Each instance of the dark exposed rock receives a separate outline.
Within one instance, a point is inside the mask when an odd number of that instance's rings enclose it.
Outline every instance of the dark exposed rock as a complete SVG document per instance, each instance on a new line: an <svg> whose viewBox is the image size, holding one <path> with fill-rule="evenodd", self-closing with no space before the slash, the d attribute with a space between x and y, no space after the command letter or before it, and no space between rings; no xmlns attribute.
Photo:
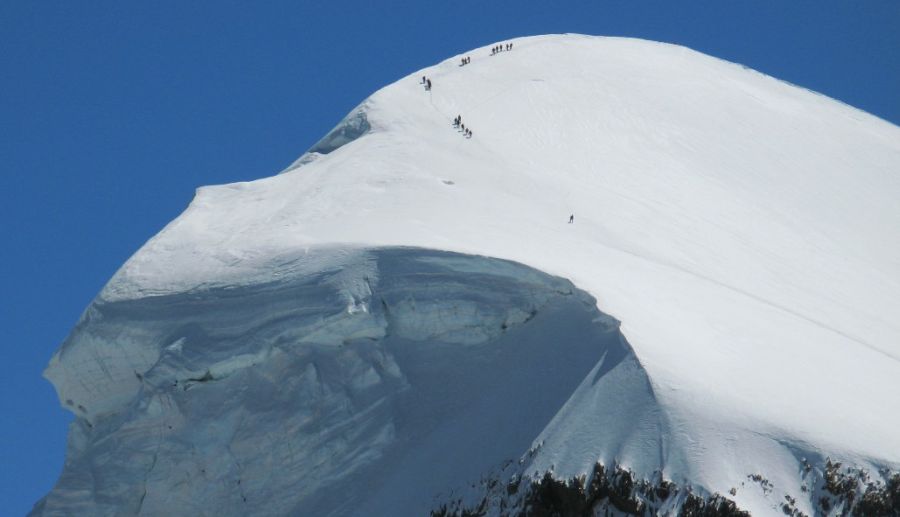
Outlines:
<svg viewBox="0 0 900 517"><path fill-rule="evenodd" d="M870 473L862 469L843 467L841 463L826 459L818 504L818 510L823 514L827 514L836 509L840 509L840 515L875 517L900 517L900 473L881 472L885 481L871 481Z"/></svg>
<svg viewBox="0 0 900 517"><path fill-rule="evenodd" d="M499 515L522 517L591 517L595 515L611 513L640 516L659 514L661 508L672 498L683 497L678 515L685 517L746 517L750 514L739 509L735 502L717 494L706 497L691 493L690 487L680 487L671 481L660 478L653 482L636 478L634 473L617 465L609 469L598 462L588 479L582 476L568 479L560 479L547 472L541 477L525 484L521 478L515 477L505 484L502 490L489 490L490 483L483 483L489 495L474 508L465 506L458 500L432 512L432 517L461 517L486 515L491 507L490 497L500 498L494 507Z"/></svg>
<svg viewBox="0 0 900 517"><path fill-rule="evenodd" d="M432 513L432 517L471 517L475 516L526 517L590 517L602 515L614 515L700 517L749 517L749 512L738 507L736 502L721 494L706 494L664 478L658 473L650 479L643 479L618 464L607 466L597 462L589 475L565 479L546 472L538 478L529 476L507 464L503 467L514 469L481 481L479 490L484 491L465 505L462 497ZM813 505L813 516L900 517L900 474L883 468L877 475L863 469L845 466L829 459L812 464L804 458L801 462L802 485L786 492L780 487L782 501L772 500L772 510L791 517L811 517L802 511L801 499ZM762 473L752 473L746 478L766 495L773 494L777 487ZM730 496L737 496L738 488L729 490Z"/></svg>
<svg viewBox="0 0 900 517"><path fill-rule="evenodd" d="M679 514L680 517L750 517L749 512L743 511L738 508L735 502L725 498L719 494L715 494L708 498L703 498L689 492Z"/></svg>
<svg viewBox="0 0 900 517"><path fill-rule="evenodd" d="M895 474L884 484L868 483L865 490L859 498L857 503L852 509L855 515L861 515L877 517L900 517L900 474Z"/></svg>

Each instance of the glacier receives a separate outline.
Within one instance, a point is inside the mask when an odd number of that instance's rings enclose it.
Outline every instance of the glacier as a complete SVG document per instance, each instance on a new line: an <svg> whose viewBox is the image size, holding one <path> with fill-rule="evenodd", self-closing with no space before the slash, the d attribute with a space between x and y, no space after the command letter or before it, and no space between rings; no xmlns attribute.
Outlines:
<svg viewBox="0 0 900 517"><path fill-rule="evenodd" d="M48 375L61 385L67 381L67 405L80 416L71 429L69 454L60 485L43 503L44 513L133 514L206 514L227 504L239 514L328 515L340 508L365 508L362 514L400 514L417 507L427 514L432 494L460 479L470 479L526 449L598 360L609 371L635 359L617 331L617 322L596 310L596 301L567 282L508 261L414 249L383 249L330 255L332 269L284 282L95 304L59 353L59 364L84 364L77 354L88 350L98 369L51 367ZM145 344L141 352L103 355L111 336L118 342ZM628 374L649 390L647 379L633 363ZM403 486L427 483L419 494L409 494ZM502 444L485 438L494 432L503 436ZM101 389L78 392L89 381Z"/></svg>
<svg viewBox="0 0 900 517"><path fill-rule="evenodd" d="M126 262L91 304L46 369L63 405L74 413L62 477L32 514L269 515L528 514L544 486L563 491L608 474L632 484L591 511L683 513L701 500L756 514L831 515L867 509L864 494L890 494L900 461L900 260L900 128L824 96L682 47L626 38L556 35L515 39L514 50L491 55L488 47L472 50L472 64L459 68L459 56L416 72L373 94L281 174L251 182L200 188L190 206ZM459 114L475 136L464 139L450 122ZM652 499L664 484L674 496ZM424 74L434 81L428 92L418 82Z"/></svg>

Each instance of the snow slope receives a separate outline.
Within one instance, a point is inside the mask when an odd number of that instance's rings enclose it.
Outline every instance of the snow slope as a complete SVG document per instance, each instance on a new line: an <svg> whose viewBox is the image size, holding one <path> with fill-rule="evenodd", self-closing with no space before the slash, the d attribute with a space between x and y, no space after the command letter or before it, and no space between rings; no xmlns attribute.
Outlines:
<svg viewBox="0 0 900 517"><path fill-rule="evenodd" d="M573 386L553 412L532 418L535 434L502 452L515 458L537 445L526 468L566 478L589 472L595 462L620 463L642 476L661 475L721 495L738 486L734 501L756 514L774 512L785 494L800 495L802 461L832 458L870 470L900 468L900 210L900 128L818 94L681 47L639 40L565 35L517 39L513 50L490 56L489 47L473 50L471 65L458 67L461 55L415 73L375 93L311 150L280 175L251 182L201 188L189 208L134 255L107 285L48 367L47 375L80 422L98 424L139 403L149 374L181 336L168 331L178 315L162 312L154 324L131 326L127 309L120 327L104 327L105 309L222 292L247 293L271 285L300 285L348 270L320 315L369 313L374 287L364 285L391 261L365 273L357 255L405 247L466 253L469 271L484 272L483 256L509 260L567 280L597 300L594 308L621 321L625 357L637 359L612 370L604 367L611 343L578 353L589 369L560 368ZM216 361L206 357L200 378L211 365L242 372L269 359L225 347ZM359 495L370 508L396 509L398 490ZM416 361L407 361L396 378L425 393L430 376L416 377ZM340 329L340 336L388 341L376 325ZM372 442L350 441L377 456L378 443L396 443L398 435L373 432ZM394 480L398 488L423 477L422 466L409 459L402 470L412 477ZM749 474L763 472L776 489L772 493L745 485ZM450 125L457 114L475 134L468 140ZM567 326L560 315L543 332L560 335ZM441 341L433 332L408 335L416 342ZM360 508L326 506L321 507L346 515ZM384 453L381 472L400 457ZM813 501L799 500L798 508L812 515ZM424 74L434 82L429 93L418 82ZM390 356L404 356L396 345L384 345ZM449 283L466 283L465 267ZM501 342L504 336L488 335L475 341ZM261 333L263 316L247 328ZM47 502L64 488L65 474ZM315 289L296 300L316 300ZM420 300L429 292L410 288ZM92 448L70 443L70 451Z"/></svg>

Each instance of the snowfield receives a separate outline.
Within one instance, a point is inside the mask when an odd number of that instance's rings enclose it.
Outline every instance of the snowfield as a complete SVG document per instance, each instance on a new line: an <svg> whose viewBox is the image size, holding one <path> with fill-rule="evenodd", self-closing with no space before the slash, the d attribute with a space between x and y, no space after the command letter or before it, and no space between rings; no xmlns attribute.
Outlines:
<svg viewBox="0 0 900 517"><path fill-rule="evenodd" d="M879 485L900 467L900 127L818 94L679 46L631 39L562 35L515 39L513 49L492 56L488 46L425 69L374 93L290 168L268 179L199 189L191 206L126 262L94 301L46 370L64 405L75 413L64 473L34 514L422 515L454 499L475 506L487 491L477 483L493 474L504 486L510 476L589 477L596 464L622 467L639 479L670 481L703 496L723 495L754 515L782 514L785 501L807 515L840 513L820 506L829 461L864 471ZM658 511L675 514L686 503L681 495ZM458 114L474 136L466 139L451 123Z"/></svg>

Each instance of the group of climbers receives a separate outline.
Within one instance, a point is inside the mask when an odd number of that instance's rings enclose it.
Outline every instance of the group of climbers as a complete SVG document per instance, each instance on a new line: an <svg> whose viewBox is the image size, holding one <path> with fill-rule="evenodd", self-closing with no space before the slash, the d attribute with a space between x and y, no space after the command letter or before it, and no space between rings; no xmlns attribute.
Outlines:
<svg viewBox="0 0 900 517"><path fill-rule="evenodd" d="M457 115L453 120L453 127L457 129L466 138L472 138L473 132L463 124L461 115ZM497 45L491 49L491 54L492 56L500 52L512 50L513 43L507 43L505 44ZM419 83L423 85L426 91L430 91L432 86L431 80L424 75ZM462 57L459 66L464 66L471 63L471 57ZM571 214L568 220L569 225L574 223L574 214Z"/></svg>
<svg viewBox="0 0 900 517"><path fill-rule="evenodd" d="M512 49L513 45L513 43L505 43L507 44L498 45L492 48L491 53L491 55L494 55L500 52L504 51L508 51Z"/></svg>
<svg viewBox="0 0 900 517"><path fill-rule="evenodd" d="M472 138L472 133L471 129L466 128L465 125L461 121L461 115L458 115L453 122L453 127L457 127L461 133L462 131L463 136L467 138Z"/></svg>

